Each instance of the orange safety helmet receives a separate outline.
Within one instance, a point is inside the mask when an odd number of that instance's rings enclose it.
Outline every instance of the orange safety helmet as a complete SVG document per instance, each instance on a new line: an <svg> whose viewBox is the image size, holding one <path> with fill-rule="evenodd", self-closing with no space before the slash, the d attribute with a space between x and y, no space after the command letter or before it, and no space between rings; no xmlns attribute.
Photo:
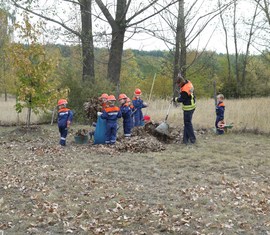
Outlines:
<svg viewBox="0 0 270 235"><path fill-rule="evenodd" d="M108 94L104 93L98 98L101 99L108 99Z"/></svg>
<svg viewBox="0 0 270 235"><path fill-rule="evenodd" d="M60 99L58 102L58 106L62 105L66 105L68 103L66 99Z"/></svg>
<svg viewBox="0 0 270 235"><path fill-rule="evenodd" d="M124 99L128 99L127 98L126 94L120 94L118 98L118 100Z"/></svg>
<svg viewBox="0 0 270 235"><path fill-rule="evenodd" d="M114 95L109 95L107 99L109 101L116 101L116 99Z"/></svg>
<svg viewBox="0 0 270 235"><path fill-rule="evenodd" d="M142 93L140 89L138 88L136 88L134 94L137 95L141 95Z"/></svg>

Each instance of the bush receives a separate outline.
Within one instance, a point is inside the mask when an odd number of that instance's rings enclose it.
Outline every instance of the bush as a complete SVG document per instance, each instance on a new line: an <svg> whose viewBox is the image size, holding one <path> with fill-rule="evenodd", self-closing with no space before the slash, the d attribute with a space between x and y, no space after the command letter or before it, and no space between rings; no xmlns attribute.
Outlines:
<svg viewBox="0 0 270 235"><path fill-rule="evenodd" d="M74 113L74 121L81 124L88 124L89 121L84 110L83 105L89 98L96 97L100 96L103 93L112 93L112 87L110 83L104 79L105 80L97 80L96 83L86 82L80 82L73 80L68 81L66 84L70 89L68 100L69 100L69 107Z"/></svg>

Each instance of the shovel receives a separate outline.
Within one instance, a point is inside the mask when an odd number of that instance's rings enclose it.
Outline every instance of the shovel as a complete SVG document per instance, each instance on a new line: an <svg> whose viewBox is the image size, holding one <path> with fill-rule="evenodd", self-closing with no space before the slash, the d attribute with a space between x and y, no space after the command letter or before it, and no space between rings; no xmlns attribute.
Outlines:
<svg viewBox="0 0 270 235"><path fill-rule="evenodd" d="M166 115L164 122L163 122L158 126L157 126L155 130L160 133L162 134L169 135L169 125L167 123L168 116L170 108L171 108L172 102L170 102Z"/></svg>

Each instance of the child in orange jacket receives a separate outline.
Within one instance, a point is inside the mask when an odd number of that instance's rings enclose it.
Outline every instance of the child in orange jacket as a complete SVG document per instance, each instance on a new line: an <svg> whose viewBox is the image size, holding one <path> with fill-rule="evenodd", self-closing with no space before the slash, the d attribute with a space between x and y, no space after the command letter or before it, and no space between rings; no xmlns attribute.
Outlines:
<svg viewBox="0 0 270 235"><path fill-rule="evenodd" d="M132 122L132 117L131 115L132 111L130 105L127 101L128 97L124 94L120 94L118 99L121 105L120 108L122 114L123 122L124 135L126 138L131 137L131 131L133 123Z"/></svg>
<svg viewBox="0 0 270 235"><path fill-rule="evenodd" d="M217 98L216 115L216 119L215 123L216 131L217 134L224 134L224 123L225 125L224 119L225 107L224 100L224 96L223 94L219 94L218 96L217 94Z"/></svg>
<svg viewBox="0 0 270 235"><path fill-rule="evenodd" d="M116 100L114 96L113 95L109 95L107 101L108 99L108 107L105 108L102 113L101 116L102 119L106 119L107 120L106 125L106 134L105 143L108 144L115 144L117 135L117 119L122 117L122 115L119 107L115 106L115 102Z"/></svg>
<svg viewBox="0 0 270 235"><path fill-rule="evenodd" d="M104 93L99 97L100 103L101 101L102 110L104 110L107 106L107 104L108 94Z"/></svg>
<svg viewBox="0 0 270 235"><path fill-rule="evenodd" d="M68 134L68 128L70 127L73 117L73 113L70 109L66 108L66 106L68 103L66 99L60 99L58 102L58 126L60 134L60 140L59 144L62 146L66 146L66 138Z"/></svg>
<svg viewBox="0 0 270 235"><path fill-rule="evenodd" d="M134 95L135 95L132 101L132 103L134 107L134 112L133 110L134 118L134 126L141 126L143 122L143 117L142 108L148 107L147 106L147 105L141 98L141 94L142 94L141 90L137 88L138 89L135 89Z"/></svg>

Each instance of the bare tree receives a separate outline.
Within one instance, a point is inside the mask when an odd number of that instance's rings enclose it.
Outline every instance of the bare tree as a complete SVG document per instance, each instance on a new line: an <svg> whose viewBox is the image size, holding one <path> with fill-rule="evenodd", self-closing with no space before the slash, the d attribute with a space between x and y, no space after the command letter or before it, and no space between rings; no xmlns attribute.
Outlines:
<svg viewBox="0 0 270 235"><path fill-rule="evenodd" d="M233 77L234 77L236 85L236 89L235 94L230 94L239 97L245 95L246 91L246 79L247 73L246 69L249 62L250 49L253 41L254 41L254 35L258 27L256 24L256 20L259 14L258 9L258 4L256 4L255 8L250 8L250 12L255 11L247 18L242 18L239 13L239 7L238 6L239 0L234 0L233 5L232 12L226 12L228 19L232 19L232 23L228 22L226 24L223 14L220 14L221 21L223 30L225 34L226 43L226 47L228 67L228 82L231 82ZM228 29L231 23L232 25L233 34L234 57L233 63L234 71L231 70L232 62L230 59L230 55L228 45ZM245 47L244 51L238 48L240 44L243 48ZM241 39L241 45L240 41Z"/></svg>
<svg viewBox="0 0 270 235"><path fill-rule="evenodd" d="M237 25L237 0L234 0L233 7L233 36L234 40L235 56L235 68L236 86L236 95L239 96L240 83L239 66L239 57L238 46Z"/></svg>
<svg viewBox="0 0 270 235"><path fill-rule="evenodd" d="M226 54L228 70L228 78L227 76L228 81L232 80L231 64L230 57L228 42L228 31L226 27L225 21L223 16L223 12L221 10L220 17L221 21L223 30L225 35L224 34L225 38L225 42ZM219 1L218 3L219 7L221 7L221 3L220 0Z"/></svg>
<svg viewBox="0 0 270 235"><path fill-rule="evenodd" d="M255 21L258 14L258 3L257 3L254 11L253 16L251 19L250 26L249 34L248 35L246 49L245 54L243 60L242 77L242 82L241 80L242 85L244 88L245 90L246 84L246 74L247 74L246 70L248 62L250 51L250 47L253 39L254 31L256 30Z"/></svg>
<svg viewBox="0 0 270 235"><path fill-rule="evenodd" d="M74 27L67 25L70 20L66 19L66 21L55 12L50 16L46 11L41 11L37 8L33 7L32 4L37 3L42 3L38 1L28 0L25 1L21 0L10 0L14 6L41 18L59 25L66 30L76 36L81 40L82 48L82 81L86 81L93 82L95 81L94 60L94 50L92 30L92 0L60 0L59 7L63 9L66 4L71 4L74 6L78 6L80 10L81 22L81 29L74 29Z"/></svg>
<svg viewBox="0 0 270 235"><path fill-rule="evenodd" d="M198 52L196 56L190 64L187 64L187 50L195 40L199 38L202 33L211 22L223 11L230 6L231 2L225 3L219 6L214 7L208 9L202 13L201 9L204 5L206 1L193 0L195 1L190 2L187 8L183 0L178 0L178 8L173 7L166 9L163 14L160 15L163 21L165 22L169 29L170 33L164 28L158 32L157 28L149 32L149 33L162 40L168 45L174 46L174 61L173 84L173 92L175 96L177 93L175 82L175 78L180 71L185 77L187 69L203 54ZM205 45L205 49L209 41ZM209 37L211 38L212 33ZM177 25L174 23L177 22Z"/></svg>
<svg viewBox="0 0 270 235"><path fill-rule="evenodd" d="M256 6L257 4L260 13L259 13L261 17L260 21L259 21L257 26L260 30L260 34L257 34L256 37L257 40L251 44L263 55L265 55L265 51L263 50L267 49L269 51L270 46L269 45L270 37L269 39L270 31L270 1L268 0L253 0ZM267 56L264 57L267 59Z"/></svg>
<svg viewBox="0 0 270 235"><path fill-rule="evenodd" d="M186 67L185 69L186 61L186 42L185 25L184 4L184 0L179 0L178 3L178 7L179 7L177 20L175 45L174 62L173 83L173 90L174 96L178 95L176 80L178 74L180 71L185 78L186 72Z"/></svg>
<svg viewBox="0 0 270 235"><path fill-rule="evenodd" d="M268 0L254 0L254 1L263 12L267 23L269 27L270 25L270 1Z"/></svg>
<svg viewBox="0 0 270 235"><path fill-rule="evenodd" d="M116 6L115 17L113 17L113 14L110 10L110 5L105 5L102 0L95 0L110 26L112 31L111 36L111 42L109 59L108 66L108 79L116 86L117 92L119 91L120 77L122 59L123 47L125 39L125 34L128 29L134 27L134 34L136 32L140 24L141 24L162 11L167 7L175 3L175 1L171 1L170 3L165 6L164 5L158 10L153 11L149 10L160 0L153 0L146 4L142 2L135 1L129 0L116 0ZM134 4L137 6L133 9L130 8L132 4L134 8ZM146 13L149 11L151 13ZM134 20L137 19L137 21Z"/></svg>

